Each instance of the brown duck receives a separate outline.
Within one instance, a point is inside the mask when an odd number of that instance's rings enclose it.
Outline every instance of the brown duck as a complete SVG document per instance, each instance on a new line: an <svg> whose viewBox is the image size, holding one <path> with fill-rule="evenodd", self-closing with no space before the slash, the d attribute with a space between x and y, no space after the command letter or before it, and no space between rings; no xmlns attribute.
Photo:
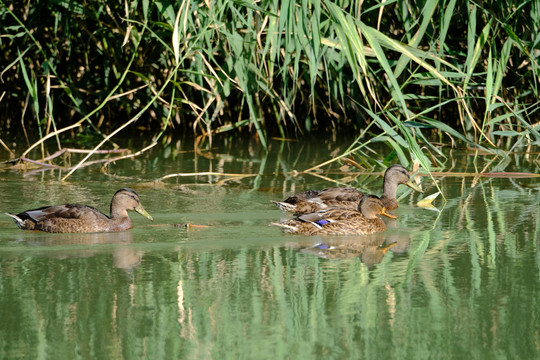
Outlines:
<svg viewBox="0 0 540 360"><path fill-rule="evenodd" d="M317 235L362 235L375 233L384 231L386 228L385 224L377 215L384 215L394 219L395 216L388 214L381 199L374 195L363 195L357 206L359 210L337 209L333 209L326 211L300 215L293 219L280 223L271 223L271 225L282 227L285 232L294 234Z"/></svg>
<svg viewBox="0 0 540 360"><path fill-rule="evenodd" d="M364 194L360 191L356 189L348 187L334 187L321 190L311 190L293 195L283 201L271 201L282 210L298 214L304 214L327 210L333 208L338 208L354 210L357 209L360 200ZM421 188L410 179L408 171L402 165L392 165L385 171L383 183L383 192L381 199L386 210L392 210L398 207L396 195L398 185L403 184L419 192L423 192Z"/></svg>
<svg viewBox="0 0 540 360"><path fill-rule="evenodd" d="M20 229L29 230L37 230L55 233L78 233L101 232L111 232L124 231L132 228L133 225L127 211L133 210L153 221L152 216L148 214L141 204L138 194L133 190L128 188L124 188L117 191L113 196L110 207L110 217L104 214L95 208L85 205L69 204L54 206L47 206L36 209L24 211L18 214L5 213L11 217Z"/></svg>

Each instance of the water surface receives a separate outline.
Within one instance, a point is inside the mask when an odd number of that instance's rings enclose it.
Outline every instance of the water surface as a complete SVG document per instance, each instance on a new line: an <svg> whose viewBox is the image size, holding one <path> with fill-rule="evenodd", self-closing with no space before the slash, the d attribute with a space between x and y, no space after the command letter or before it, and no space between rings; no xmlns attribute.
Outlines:
<svg viewBox="0 0 540 360"><path fill-rule="evenodd" d="M84 203L108 212L110 198L117 189L128 186L136 190L154 222L133 213L134 230L110 234L51 234L20 231L7 216L0 219L0 358L151 358L215 359L474 358L536 358L540 353L540 281L539 219L540 189L538 178L453 176L435 177L448 201L435 200L436 211L417 206L423 195L401 188L397 221L389 222L386 233L362 237L311 237L286 235L268 223L288 217L269 202L284 198L293 192L336 185L330 179L381 194L382 177L370 174L353 178L339 173L340 164L326 168L319 176L289 174L291 170L303 170L331 158L332 151L343 151L348 144L273 143L269 154L259 151L256 144L220 144L200 153L181 143L157 148L138 158L111 163L105 170L96 165L78 171L66 182L59 181L65 173L57 170L19 172L5 169L0 172L0 211L17 212L49 204ZM489 157L474 160L474 155L463 152L443 171L471 173L489 163L491 171L514 171L538 173L538 160L526 155L515 155L503 161ZM167 174L196 172L250 174L243 178L208 176L177 177L158 182L153 181ZM430 178L422 179L426 195L438 191ZM187 223L206 226L185 228L171 225Z"/></svg>

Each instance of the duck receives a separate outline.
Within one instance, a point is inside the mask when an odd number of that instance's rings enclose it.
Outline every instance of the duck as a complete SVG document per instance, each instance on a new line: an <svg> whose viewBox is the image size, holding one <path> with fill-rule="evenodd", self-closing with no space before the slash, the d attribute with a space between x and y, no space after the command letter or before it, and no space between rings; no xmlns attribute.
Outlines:
<svg viewBox="0 0 540 360"><path fill-rule="evenodd" d="M357 206L357 210L353 210L338 208L296 216L296 218L290 219L280 223L271 223L270 225L281 227L284 232L293 234L316 235L365 235L386 231L386 226L383 220L378 217L378 215L383 215L395 220L396 216L387 213L382 200L375 195L368 194L362 196Z"/></svg>
<svg viewBox="0 0 540 360"><path fill-rule="evenodd" d="M75 204L68 204L53 206L45 206L40 208L24 211L18 214L8 213L5 214L11 217L20 229L27 230L36 230L53 233L80 233L113 232L124 231L133 228L133 224L128 214L128 211L135 211L153 222L152 216L141 206L139 195L133 190L129 188L124 188L117 191L112 198L110 206L110 217L91 206Z"/></svg>
<svg viewBox="0 0 540 360"><path fill-rule="evenodd" d="M282 201L271 201L282 210L296 214L305 214L318 212L334 208L339 208L353 210L357 209L358 204L364 193L354 188L348 187L332 187L321 190L310 190L293 195ZM403 184L411 188L416 191L423 193L423 191L415 182L410 179L409 172L402 166L398 164L388 167L384 174L383 185L383 193L381 198L386 210L393 210L399 207L396 196L398 185Z"/></svg>

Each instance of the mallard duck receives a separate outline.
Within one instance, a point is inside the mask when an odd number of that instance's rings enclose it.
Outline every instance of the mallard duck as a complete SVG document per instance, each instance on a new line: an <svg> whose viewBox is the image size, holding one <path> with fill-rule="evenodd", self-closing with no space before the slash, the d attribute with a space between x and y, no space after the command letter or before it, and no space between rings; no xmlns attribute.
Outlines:
<svg viewBox="0 0 540 360"><path fill-rule="evenodd" d="M128 188L124 188L117 191L113 196L110 207L110 217L90 206L74 204L69 204L54 206L47 206L36 209L24 211L18 214L5 213L11 217L20 229L29 230L39 230L54 233L78 233L101 232L113 232L131 229L133 225L127 211L133 210L153 221L152 216L148 214L141 204L138 194L133 190Z"/></svg>
<svg viewBox="0 0 540 360"><path fill-rule="evenodd" d="M282 210L298 214L304 214L336 208L355 210L364 194L360 191L356 189L348 187L334 187L321 190L311 190L293 195L283 201L271 201ZM423 192L421 188L410 179L408 171L402 165L392 165L386 171L384 175L383 186L383 192L381 199L386 209L391 210L396 209L398 206L396 195L398 185L403 184L419 192Z"/></svg>
<svg viewBox="0 0 540 360"><path fill-rule="evenodd" d="M384 231L386 228L385 224L377 215L384 215L391 218L397 218L387 213L382 201L380 198L374 195L364 195L359 202L357 206L357 210L339 209L333 209L326 211L300 215L293 219L280 223L271 223L271 225L282 227L285 232L294 234L317 235L362 235L375 233Z"/></svg>

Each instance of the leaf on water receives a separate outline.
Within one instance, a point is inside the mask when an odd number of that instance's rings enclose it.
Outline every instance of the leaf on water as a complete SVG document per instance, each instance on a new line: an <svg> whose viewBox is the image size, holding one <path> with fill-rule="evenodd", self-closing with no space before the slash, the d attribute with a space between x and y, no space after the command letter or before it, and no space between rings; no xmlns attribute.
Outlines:
<svg viewBox="0 0 540 360"><path fill-rule="evenodd" d="M441 192L437 192L424 198L417 203L418 206L424 208L434 210L438 210L432 203L435 198L437 198L440 193Z"/></svg>

